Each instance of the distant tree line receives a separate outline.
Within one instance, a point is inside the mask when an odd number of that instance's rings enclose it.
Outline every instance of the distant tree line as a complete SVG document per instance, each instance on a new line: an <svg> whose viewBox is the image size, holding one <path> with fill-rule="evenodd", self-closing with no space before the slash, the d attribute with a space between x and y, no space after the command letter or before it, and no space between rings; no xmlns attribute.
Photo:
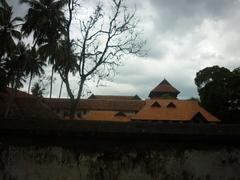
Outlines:
<svg viewBox="0 0 240 180"><path fill-rule="evenodd" d="M83 19L79 19L79 36L75 39L71 36L73 20L77 18L77 11L81 5L78 0L20 0L21 3L27 4L29 8L25 17L14 17L13 12L13 8L4 0L0 0L0 40L1 44L0 49L0 89L4 90L7 86L11 86L13 90L12 98L9 102L13 101L14 95L17 89L22 87L29 77L28 94L32 88L32 93L41 96L44 89L40 87L40 83L32 85L32 79L36 77L41 77L45 72L46 66L51 68L49 97L51 98L52 94L54 75L56 72L61 78L62 81L59 98L61 95L63 83L71 100L71 118L74 115L78 101L82 95L85 83L92 79L101 80L107 78L114 72L116 67L119 65L123 55L127 54L142 55L145 42L140 39L140 29L138 29L138 20L135 15L135 11L129 11L122 0L110 0L109 8L105 8L104 3L99 2L88 18ZM70 82L72 76L78 76L78 87L73 88L73 86ZM32 39L33 43L27 43L26 39Z"/></svg>
<svg viewBox="0 0 240 180"><path fill-rule="evenodd" d="M200 98L201 105L205 108L210 112L219 118L224 123L240 123L240 67L237 68L231 71L225 67L213 66L212 67L208 67L201 70L196 74L195 83L197 85Z"/></svg>

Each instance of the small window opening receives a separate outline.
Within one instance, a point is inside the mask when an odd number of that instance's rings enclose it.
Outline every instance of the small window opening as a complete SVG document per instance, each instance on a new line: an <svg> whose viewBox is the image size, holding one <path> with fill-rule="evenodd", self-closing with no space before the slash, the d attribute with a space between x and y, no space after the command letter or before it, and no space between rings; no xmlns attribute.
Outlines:
<svg viewBox="0 0 240 180"><path fill-rule="evenodd" d="M174 103L170 102L167 106L167 108L176 108L176 105Z"/></svg>
<svg viewBox="0 0 240 180"><path fill-rule="evenodd" d="M199 112L195 115L194 116L191 120L192 122L197 123L204 123L208 122L206 118Z"/></svg>
<svg viewBox="0 0 240 180"><path fill-rule="evenodd" d="M126 117L126 114L120 111L121 112L116 113L115 116L121 116Z"/></svg>
<svg viewBox="0 0 240 180"><path fill-rule="evenodd" d="M156 101L150 106L152 107L156 107L160 108L162 106Z"/></svg>

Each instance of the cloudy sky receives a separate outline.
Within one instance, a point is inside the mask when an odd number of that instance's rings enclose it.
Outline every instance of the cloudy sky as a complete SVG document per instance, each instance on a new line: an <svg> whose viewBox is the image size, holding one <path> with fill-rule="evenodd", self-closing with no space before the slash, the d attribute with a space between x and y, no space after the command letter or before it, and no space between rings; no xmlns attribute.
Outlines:
<svg viewBox="0 0 240 180"><path fill-rule="evenodd" d="M217 65L226 67L232 70L233 69L240 66L240 0L147 0L142 1L136 0L128 0L127 2L130 8L136 6L138 18L141 20L140 25L143 30L142 37L147 40L147 48L149 51L147 57L124 57L122 66L117 68L117 73L112 82L103 82L104 86L97 87L94 83L88 84L88 88L92 93L97 94L128 95L133 95L137 94L146 99L150 91L153 88L165 78L182 93L178 96L183 99L198 96L196 87L194 83L196 72L208 66ZM26 8L21 5L15 4L16 0L9 0L14 6L15 14L22 14ZM58 96L59 83L55 82L54 95Z"/></svg>

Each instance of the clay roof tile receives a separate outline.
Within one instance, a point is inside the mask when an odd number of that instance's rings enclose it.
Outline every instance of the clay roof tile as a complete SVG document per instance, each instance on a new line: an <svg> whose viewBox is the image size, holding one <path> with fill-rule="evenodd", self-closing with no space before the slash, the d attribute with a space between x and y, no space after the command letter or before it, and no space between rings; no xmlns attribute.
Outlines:
<svg viewBox="0 0 240 180"><path fill-rule="evenodd" d="M181 100L173 99L175 100L164 99L160 99L158 100L146 100L146 104L143 107L136 115L131 118L134 120L151 120L172 121L191 121L193 118L197 113L201 113L208 122L218 122L219 120L214 116L205 110L199 105L197 101L191 100ZM160 105L161 103L161 108L154 108L153 109L152 104L157 101ZM167 106L171 103L175 105L175 108L168 108Z"/></svg>
<svg viewBox="0 0 240 180"><path fill-rule="evenodd" d="M181 92L179 91L175 88L165 79L161 82L161 83L156 86L150 93L149 96L151 98L160 96L164 94L173 94L174 96L174 97L178 95Z"/></svg>
<svg viewBox="0 0 240 180"><path fill-rule="evenodd" d="M89 96L88 99L94 99L109 100L141 100L141 99L138 95L132 96L123 96L107 95L95 95L93 94Z"/></svg>
<svg viewBox="0 0 240 180"><path fill-rule="evenodd" d="M89 112L82 118L89 121L106 121L125 122L129 122L131 117L126 115L126 114L120 111L121 112L117 111L91 111Z"/></svg>
<svg viewBox="0 0 240 180"><path fill-rule="evenodd" d="M78 102L77 109L80 110L93 110L112 111L139 111L143 106L145 102L146 101L136 100L116 100L106 99L108 100L100 99L80 99L79 104ZM62 99L54 98L50 99L46 98L42 100L52 109L69 109L70 107L70 99Z"/></svg>

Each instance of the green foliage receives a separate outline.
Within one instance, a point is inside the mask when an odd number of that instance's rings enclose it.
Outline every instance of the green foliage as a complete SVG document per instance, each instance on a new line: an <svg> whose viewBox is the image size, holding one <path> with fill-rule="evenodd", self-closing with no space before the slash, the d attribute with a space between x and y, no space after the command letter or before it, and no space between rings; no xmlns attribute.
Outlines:
<svg viewBox="0 0 240 180"><path fill-rule="evenodd" d="M70 38L72 33L71 28L76 17L77 9L80 5L78 1L74 0L20 0L21 3L25 3L29 8L24 18L24 22L20 24L15 23L23 20L18 17L12 17L12 9L5 0L0 1L0 40L1 44L0 49L0 63L1 87L5 87L11 83L15 85L15 89L21 87L23 80L30 77L28 93L30 90L32 79L36 76L40 76L43 72L43 67L47 61L52 67L51 75L50 98L52 93L53 76L56 71L66 85L66 89L71 100L71 114L74 114L75 109L84 89L85 83L91 79L98 79L99 81L105 78L109 78L111 74L115 74L115 68L121 64L120 61L123 55L127 54L142 55L142 46L146 43L139 38L141 31L137 26L139 21L135 16L135 11L128 11L128 9L122 0L111 0L111 11L106 7L105 12L102 4L99 2L94 11L88 18L79 19L80 27L80 31L79 38L75 39ZM79 77L77 93L74 93L70 80L71 75ZM21 41L22 37L34 40L31 44L23 45ZM18 46L19 41L22 45Z"/></svg>
<svg viewBox="0 0 240 180"><path fill-rule="evenodd" d="M9 58L6 59L5 64L5 69L10 82L9 82L13 88L18 88L23 87L23 83L25 82L26 70L30 56L30 52L28 47L24 44L20 42L19 42L16 47L16 49Z"/></svg>
<svg viewBox="0 0 240 180"><path fill-rule="evenodd" d="M41 85L37 82L36 82L31 89L32 95L39 97L43 97L44 94L45 88L40 86Z"/></svg>
<svg viewBox="0 0 240 180"><path fill-rule="evenodd" d="M21 32L17 29L19 25L18 23L23 20L19 17L13 17L12 7L8 5L8 4L5 0L1 0L0 3L0 43L1 41L0 50L0 89L3 90L9 83L14 84L16 84L16 86L21 86L21 76L18 75L20 75L19 69L18 67L18 71L16 65L14 65L19 57L16 55L22 52L18 53L18 49L19 47L16 42L16 40L20 40L21 38ZM14 83L13 79L14 77L15 79L15 83Z"/></svg>
<svg viewBox="0 0 240 180"><path fill-rule="evenodd" d="M12 7L9 6L5 0L1 0L0 3L0 40L1 44L0 49L0 59L7 53L8 55L12 53L16 48L16 44L14 40L15 39L21 39L21 33L17 28L19 25L17 23L23 20L19 17L13 17Z"/></svg>
<svg viewBox="0 0 240 180"><path fill-rule="evenodd" d="M236 122L240 116L240 72L239 68L235 69L231 71L226 68L217 66L209 67L199 71L196 75L195 82L196 86L197 85L200 98L202 106L225 122Z"/></svg>
<svg viewBox="0 0 240 180"><path fill-rule="evenodd" d="M23 35L28 36L32 33L33 33L33 37L36 44L41 45L45 43L55 43L57 38L58 39L62 36L65 29L66 20L64 15L63 8L66 2L61 0L38 0L40 1L32 0L24 0L20 1L23 3L27 3L30 7L25 17L25 22L22 27Z"/></svg>
<svg viewBox="0 0 240 180"><path fill-rule="evenodd" d="M58 60L56 55L58 50L60 41L65 38L66 30L66 25L67 21L63 9L67 1L63 0L38 0L40 1L32 0L21 0L22 3L27 3L30 7L25 17L25 22L22 27L23 34L28 37L32 32L33 34L34 43L33 48L35 48L37 44L39 46L38 52L42 59L48 60L48 61L52 66L51 82L50 93L51 98L52 91L53 77L53 73L57 71L56 64ZM30 74L30 82L32 76ZM29 88L30 90L30 83Z"/></svg>

